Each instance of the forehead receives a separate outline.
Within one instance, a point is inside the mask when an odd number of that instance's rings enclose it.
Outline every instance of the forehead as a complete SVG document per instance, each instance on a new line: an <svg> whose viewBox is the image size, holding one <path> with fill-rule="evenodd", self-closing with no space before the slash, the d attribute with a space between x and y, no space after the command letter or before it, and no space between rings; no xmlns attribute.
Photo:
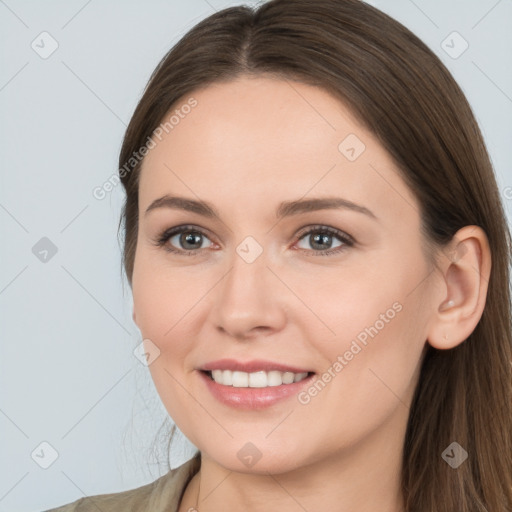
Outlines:
<svg viewBox="0 0 512 512"><path fill-rule="evenodd" d="M235 203L248 209L262 207L261 198L265 197L265 204L309 196L336 195L367 205L374 211L394 211L397 218L414 215L416 200L397 173L394 162L372 133L365 130L344 104L321 88L290 81L259 77L243 77L229 82L217 83L195 91L181 99L165 117L164 121L174 114L174 123L154 139L156 145L147 155L142 165L139 194L141 210L157 197L170 193L210 200L221 207ZM196 101L194 108L183 108L192 98Z"/></svg>

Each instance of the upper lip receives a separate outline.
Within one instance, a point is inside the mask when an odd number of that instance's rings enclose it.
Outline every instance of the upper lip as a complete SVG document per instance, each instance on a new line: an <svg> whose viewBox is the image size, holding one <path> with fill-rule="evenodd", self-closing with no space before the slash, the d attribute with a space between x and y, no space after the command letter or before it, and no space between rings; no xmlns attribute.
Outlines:
<svg viewBox="0 0 512 512"><path fill-rule="evenodd" d="M240 371L250 373L260 371L276 371L298 373L309 373L310 370L265 360L253 360L244 362L231 359L221 359L204 364L200 369L205 371L218 370L227 370Z"/></svg>

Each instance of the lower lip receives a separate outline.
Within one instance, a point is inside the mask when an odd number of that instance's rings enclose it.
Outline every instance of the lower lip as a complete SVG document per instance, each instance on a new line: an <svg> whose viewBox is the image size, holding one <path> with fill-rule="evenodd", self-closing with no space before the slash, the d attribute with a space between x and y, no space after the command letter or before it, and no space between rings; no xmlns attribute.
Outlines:
<svg viewBox="0 0 512 512"><path fill-rule="evenodd" d="M314 376L314 374L310 375L301 381L288 384L283 384L279 386L274 386L262 388L241 387L225 386L217 383L205 372L199 371L200 376L204 381L212 394L217 399L222 403L226 405L241 409L262 409L270 406L280 401L297 394L301 389L309 384Z"/></svg>

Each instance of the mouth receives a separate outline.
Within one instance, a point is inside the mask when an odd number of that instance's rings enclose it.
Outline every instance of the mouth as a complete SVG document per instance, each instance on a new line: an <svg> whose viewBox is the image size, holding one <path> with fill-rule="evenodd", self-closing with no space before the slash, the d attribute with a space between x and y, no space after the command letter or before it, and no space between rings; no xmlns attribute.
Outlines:
<svg viewBox="0 0 512 512"><path fill-rule="evenodd" d="M253 372L248 372L226 369L215 369L211 370L201 370L202 373L216 383L223 386L227 386L235 388L266 388L292 384L300 382L314 375L314 372L303 372L277 371L279 370L266 371L262 370Z"/></svg>
<svg viewBox="0 0 512 512"><path fill-rule="evenodd" d="M216 370L202 370L198 372L202 380L213 397L223 404L239 410L260 410L277 404L287 399L291 399L312 382L315 372L282 372L277 370L248 372L236 370Z"/></svg>
<svg viewBox="0 0 512 512"><path fill-rule="evenodd" d="M248 410L259 410L279 403L284 400L293 398L305 387L311 384L316 373L306 368L263 359L244 361L240 361L233 359L221 359L204 364L198 368L198 373L212 396L223 404L237 409Z"/></svg>

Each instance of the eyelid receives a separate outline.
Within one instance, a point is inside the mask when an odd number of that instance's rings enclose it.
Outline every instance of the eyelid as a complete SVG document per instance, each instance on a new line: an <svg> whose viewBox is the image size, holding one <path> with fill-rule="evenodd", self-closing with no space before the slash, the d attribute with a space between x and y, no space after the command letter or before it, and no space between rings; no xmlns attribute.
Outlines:
<svg viewBox="0 0 512 512"><path fill-rule="evenodd" d="M188 224L182 224L165 229L155 238L158 240L163 240L164 238L168 238L176 234L180 234L183 232L197 232L207 237L207 238L211 238L208 230L199 227L194 225Z"/></svg>
<svg viewBox="0 0 512 512"><path fill-rule="evenodd" d="M349 234L336 228L321 224L307 225L300 229L294 237L294 245L301 241L304 237L317 232L321 232L328 233L342 242L342 246L321 251L310 250L300 248L295 250L309 253L316 256L330 255L334 255L347 249L355 245L357 241ZM167 243L173 236L188 232L198 233L215 244L213 238L206 229L190 224L185 224L171 227L162 231L153 241L155 245L162 247L169 252L183 255L194 256L206 249L197 249L189 250L179 249L174 247L170 248Z"/></svg>
<svg viewBox="0 0 512 512"><path fill-rule="evenodd" d="M203 249L186 250L175 248L170 249L166 245L170 238L176 235L188 232L198 233L212 242L215 243L212 239L213 238L206 229L200 228L197 226L188 224L184 224L165 229L159 233L153 241L154 244L158 246L164 246L166 251L181 254L194 255L203 250Z"/></svg>
<svg viewBox="0 0 512 512"><path fill-rule="evenodd" d="M296 236L299 241L302 238L306 235L316 232L326 232L332 235L337 237L343 241L349 242L355 245L355 239L350 235L342 230L325 225L319 224L315 224L306 226L299 231Z"/></svg>
<svg viewBox="0 0 512 512"><path fill-rule="evenodd" d="M294 245L301 241L304 237L309 236L315 233L327 233L331 236L337 238L342 244L337 247L318 251L299 248L295 249L302 252L309 253L307 255L328 257L329 256L334 257L344 252L356 244L356 240L349 234L342 230L321 224L317 224L311 225L302 228L296 236L297 240Z"/></svg>

